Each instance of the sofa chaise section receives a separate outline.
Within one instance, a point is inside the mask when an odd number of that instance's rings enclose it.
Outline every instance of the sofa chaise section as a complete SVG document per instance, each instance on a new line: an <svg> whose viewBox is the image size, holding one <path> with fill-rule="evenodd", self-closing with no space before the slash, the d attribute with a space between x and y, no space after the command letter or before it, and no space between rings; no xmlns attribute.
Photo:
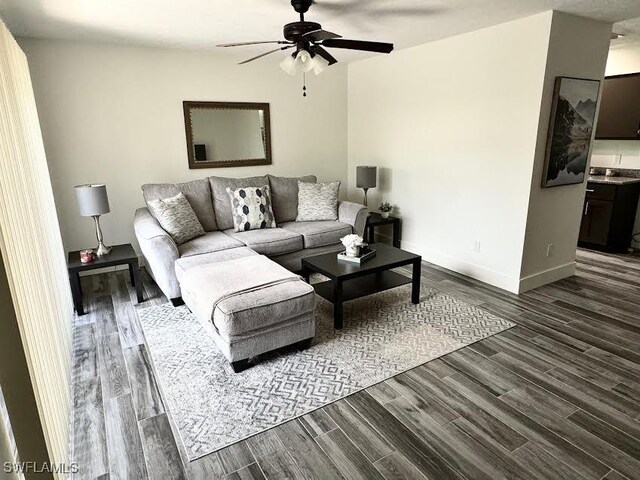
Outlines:
<svg viewBox="0 0 640 480"><path fill-rule="evenodd" d="M249 358L290 345L309 345L315 333L315 323L314 319L315 301L314 289L297 275L293 274L262 255L237 258L220 263L194 266L181 275L181 284L185 303L211 336L220 350L227 358L235 372L241 371L249 366Z"/></svg>

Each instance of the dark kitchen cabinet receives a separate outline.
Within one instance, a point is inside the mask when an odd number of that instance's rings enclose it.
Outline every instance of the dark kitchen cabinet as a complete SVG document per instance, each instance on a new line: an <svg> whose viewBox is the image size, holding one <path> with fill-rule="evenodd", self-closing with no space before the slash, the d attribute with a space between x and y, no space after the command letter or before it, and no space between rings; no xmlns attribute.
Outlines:
<svg viewBox="0 0 640 480"><path fill-rule="evenodd" d="M588 182L579 236L579 246L610 252L622 252L626 253L631 241L640 191L640 183L631 183L617 185Z"/></svg>
<svg viewBox="0 0 640 480"><path fill-rule="evenodd" d="M596 139L619 139L640 140L640 72L635 74L621 75L607 77L604 82L596 131Z"/></svg>
<svg viewBox="0 0 640 480"><path fill-rule="evenodd" d="M586 200L580 230L580 242L603 246L607 245L611 220L613 209L613 201L597 200Z"/></svg>

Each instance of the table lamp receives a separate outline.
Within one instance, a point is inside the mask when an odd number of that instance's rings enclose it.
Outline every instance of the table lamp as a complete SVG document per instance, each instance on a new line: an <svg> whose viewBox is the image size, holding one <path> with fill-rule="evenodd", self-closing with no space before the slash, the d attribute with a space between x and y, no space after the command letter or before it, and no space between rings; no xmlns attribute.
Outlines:
<svg viewBox="0 0 640 480"><path fill-rule="evenodd" d="M364 192L364 205L367 206L367 193L369 188L375 188L377 184L377 166L357 166L356 184L357 188L363 188Z"/></svg>
<svg viewBox="0 0 640 480"><path fill-rule="evenodd" d="M98 241L97 256L100 257L108 255L112 247L107 247L103 242L103 238L99 219L100 215L105 214L110 212L110 210L106 188L105 184L87 184L85 185L79 185L75 187L76 198L81 216L93 217L95 224L97 240Z"/></svg>

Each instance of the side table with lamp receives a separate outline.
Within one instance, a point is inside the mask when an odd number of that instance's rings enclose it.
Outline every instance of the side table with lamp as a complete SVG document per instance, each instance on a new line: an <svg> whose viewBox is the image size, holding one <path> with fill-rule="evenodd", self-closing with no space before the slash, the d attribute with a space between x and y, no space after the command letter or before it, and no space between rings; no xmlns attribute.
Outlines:
<svg viewBox="0 0 640 480"><path fill-rule="evenodd" d="M106 186L101 183L75 186L76 198L81 216L93 217L95 224L98 246L94 254L88 250L68 252L68 270L74 305L77 315L84 315L84 310L82 302L82 291L80 281L80 273L86 271L113 266L128 265L131 283L136 289L138 303L143 302L142 283L140 277L139 264L137 255L131 244L117 245L110 248L104 244L99 218L102 215L110 212Z"/></svg>
<svg viewBox="0 0 640 480"><path fill-rule="evenodd" d="M393 229L393 246L400 249L401 222L399 218L390 216L388 214L382 215L376 212L370 212L365 226L364 239L367 243L372 243L375 241L374 236L376 227L386 225L392 225ZM367 206L367 196L369 188L377 188L377 166L356 166L356 187L364 189L364 205Z"/></svg>

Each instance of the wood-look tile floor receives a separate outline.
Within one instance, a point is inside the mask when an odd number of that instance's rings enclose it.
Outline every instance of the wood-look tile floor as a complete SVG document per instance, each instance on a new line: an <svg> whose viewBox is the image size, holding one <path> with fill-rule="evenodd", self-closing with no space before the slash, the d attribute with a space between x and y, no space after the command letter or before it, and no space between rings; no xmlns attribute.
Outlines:
<svg viewBox="0 0 640 480"><path fill-rule="evenodd" d="M88 314L77 319L74 338L74 459L79 465L78 478L298 479L367 479L520 478L605 479L640 478L640 257L613 256L580 250L577 276L516 296L426 264L423 268L423 283L515 322L519 326L469 346L297 419L190 463L174 436L152 372L135 311L135 294L124 271L83 278ZM146 301L141 308L167 301L145 274Z"/></svg>

